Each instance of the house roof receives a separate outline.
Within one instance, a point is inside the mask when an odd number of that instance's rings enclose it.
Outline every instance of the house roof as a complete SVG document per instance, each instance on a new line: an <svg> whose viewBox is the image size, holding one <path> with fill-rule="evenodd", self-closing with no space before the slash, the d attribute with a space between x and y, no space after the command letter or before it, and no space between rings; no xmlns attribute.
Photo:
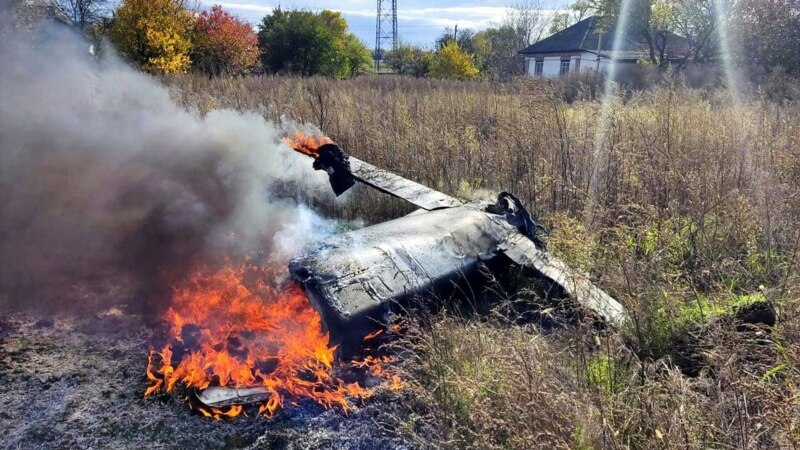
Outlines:
<svg viewBox="0 0 800 450"><path fill-rule="evenodd" d="M631 34L625 34L619 49L615 53L613 50L615 26L611 26L608 30L601 31L598 16L592 16L527 47L517 53L525 55L530 55L577 52L587 52L598 53L604 56L617 59L638 59L649 55L649 48L643 37ZM688 46L685 38L668 32L666 55L681 55Z"/></svg>

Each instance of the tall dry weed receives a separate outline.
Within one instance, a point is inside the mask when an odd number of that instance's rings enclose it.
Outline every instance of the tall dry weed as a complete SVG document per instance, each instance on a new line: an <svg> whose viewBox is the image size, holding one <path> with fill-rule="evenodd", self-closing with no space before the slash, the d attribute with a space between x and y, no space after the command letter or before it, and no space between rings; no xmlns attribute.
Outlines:
<svg viewBox="0 0 800 450"><path fill-rule="evenodd" d="M626 337L601 333L589 327L544 336L534 326L484 319L439 318L418 329L410 344L417 358L408 373L434 406L444 438L431 446L486 448L791 448L800 444L798 425L800 289L797 273L800 257L800 104L757 98L736 103L723 91L692 90L673 81L646 92L631 92L614 100L603 145L595 144L600 104L593 90L535 81L500 84L383 77L343 80L260 77L218 79L189 76L168 80L176 99L201 111L219 107L257 111L272 120L287 118L315 124L355 156L452 195L470 197L504 189L520 196L552 229L550 248L590 275L629 308L636 324ZM410 212L406 204L361 190L346 204L318 205L332 214L376 222ZM771 329L739 330L731 321L737 307L755 297L778 308L778 324ZM590 201L595 212L588 219L584 213ZM589 189L593 170L599 189ZM604 164L596 169L598 150Z"/></svg>

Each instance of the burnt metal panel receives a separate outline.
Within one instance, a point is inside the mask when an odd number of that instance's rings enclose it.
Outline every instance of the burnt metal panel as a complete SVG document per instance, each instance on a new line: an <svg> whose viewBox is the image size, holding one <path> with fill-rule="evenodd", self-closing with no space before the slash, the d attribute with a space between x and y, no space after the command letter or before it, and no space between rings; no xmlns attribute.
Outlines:
<svg viewBox="0 0 800 450"><path fill-rule="evenodd" d="M428 210L460 206L463 202L455 198L387 171L378 168L357 158L350 156L349 160L351 172L354 178L379 190L406 200L419 207Z"/></svg>
<svg viewBox="0 0 800 450"><path fill-rule="evenodd" d="M460 279L476 278L477 263L496 261L500 255L534 271L534 275L559 286L581 307L615 326L622 327L629 322L625 309L609 295L591 283L587 277L571 270L560 260L535 243L533 239L520 231L532 227L518 221L520 214L494 204L476 202L457 207L414 213L404 217L332 237L292 261L289 266L292 277L302 285L313 305L321 315L334 343L340 344L343 354L358 349L362 337L386 321L394 306L417 294L428 294L438 286L451 285Z"/></svg>
<svg viewBox="0 0 800 450"><path fill-rule="evenodd" d="M350 156L334 143L330 143L320 146L317 150L318 154L315 159L313 165L314 169L323 170L328 174L332 189L337 196L348 190L357 180L381 191L408 201L413 204L426 210L431 210L463 205L462 201L390 172L378 168L357 158Z"/></svg>
<svg viewBox="0 0 800 450"><path fill-rule="evenodd" d="M272 392L269 388L260 386L252 387L210 387L196 392L196 396L198 400L207 406L212 407L222 407L242 404L259 403L265 401L271 396Z"/></svg>
<svg viewBox="0 0 800 450"><path fill-rule="evenodd" d="M631 323L624 307L612 297L592 283L586 275L578 273L572 270L562 261L550 253L539 248L528 238L520 234L511 234L499 247L511 260L520 265L535 270L538 274L562 287L565 292L585 310L593 313L609 323L619 328L623 328Z"/></svg>
<svg viewBox="0 0 800 450"><path fill-rule="evenodd" d="M302 284L312 303L320 313L334 341L346 345L358 345L362 337L385 320L395 303L471 274L479 262L495 258L498 254L497 247L508 233L516 232L515 228L502 220L494 220L478 206L470 204L462 207L442 209L420 214L413 214L388 222L334 236L292 261L289 266L292 277Z"/></svg>

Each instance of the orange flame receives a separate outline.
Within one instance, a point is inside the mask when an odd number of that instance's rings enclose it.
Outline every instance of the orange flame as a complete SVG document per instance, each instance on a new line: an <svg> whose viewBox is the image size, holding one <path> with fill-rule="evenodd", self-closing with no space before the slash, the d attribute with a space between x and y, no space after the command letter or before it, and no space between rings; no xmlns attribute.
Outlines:
<svg viewBox="0 0 800 450"><path fill-rule="evenodd" d="M318 148L323 145L333 143L333 142L330 138L323 135L308 135L301 132L297 132L293 135L284 137L284 141L294 150L316 158L319 156L318 152Z"/></svg>
<svg viewBox="0 0 800 450"><path fill-rule="evenodd" d="M213 386L240 387L264 386L271 394L259 409L261 414L269 418L284 406L284 398L309 398L328 408L337 406L348 412L347 397L368 398L373 392L355 383L347 383L335 374L335 346L330 346L327 333L323 332L321 319L299 287L277 288L266 283L263 271L248 264L214 271L204 268L196 271L174 290L171 306L164 317L171 326L167 343L160 351L152 350L148 356L146 398L160 391L173 392L179 384L190 388L203 389ZM380 366L390 359L368 357L365 361L351 363L350 367L361 368L389 381L391 390L397 383L390 373ZM218 419L223 417L232 418L242 414L244 408L235 406L224 409L196 407L202 415Z"/></svg>

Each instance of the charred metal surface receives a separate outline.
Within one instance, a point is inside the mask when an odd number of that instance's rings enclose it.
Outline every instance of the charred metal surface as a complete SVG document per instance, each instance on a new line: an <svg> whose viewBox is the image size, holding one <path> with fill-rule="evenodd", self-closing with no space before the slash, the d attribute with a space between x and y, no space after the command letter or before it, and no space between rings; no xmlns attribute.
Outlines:
<svg viewBox="0 0 800 450"><path fill-rule="evenodd" d="M197 392L196 396L198 400L207 406L220 408L227 406L244 404L259 403L265 401L270 397L271 393L269 389L265 387L242 387L238 388L218 387L210 387Z"/></svg>
<svg viewBox="0 0 800 450"><path fill-rule="evenodd" d="M318 148L319 156L314 160L313 167L317 170L324 170L328 175L334 193L338 196L353 186L355 181L359 181L388 194L398 197L426 210L431 210L462 205L462 201L387 171L383 170L349 155L335 144L325 144Z"/></svg>
<svg viewBox="0 0 800 450"><path fill-rule="evenodd" d="M353 175L356 179L377 189L384 192L406 200L419 207L428 210L458 206L464 203L455 198L434 190L415 182L406 179L400 176L378 168L370 164L350 156L350 162Z"/></svg>
<svg viewBox="0 0 800 450"><path fill-rule="evenodd" d="M621 329L629 323L629 319L623 306L609 295L591 283L587 276L570 270L565 263L548 252L539 248L529 239L518 234L509 236L499 247L512 261L524 267L532 269L539 275L557 284L585 310L594 313L605 321Z"/></svg>
<svg viewBox="0 0 800 450"><path fill-rule="evenodd" d="M344 353L353 352L359 345L362 337L385 322L394 307L416 294L425 294L435 287L450 284L463 277L475 277L478 262L491 262L503 254L516 263L534 270L536 274L559 286L582 307L614 325L621 326L628 320L624 308L607 294L592 284L587 277L574 273L561 261L537 246L503 215L487 212L487 203L471 203L463 206L410 215L388 222L335 236L290 262L290 272L303 286L316 309L320 312L333 340L341 345Z"/></svg>
<svg viewBox="0 0 800 450"><path fill-rule="evenodd" d="M339 196L354 185L355 181L352 175L349 160L349 156L335 144L325 144L318 149L319 156L314 160L313 167L316 170L323 170L328 174L330 183L335 195Z"/></svg>
<svg viewBox="0 0 800 450"><path fill-rule="evenodd" d="M471 204L460 207L437 210L422 214L412 214L395 220L334 236L291 262L289 268L293 277L303 285L313 304L320 313L333 338L344 346L357 345L360 338L385 321L394 304L416 294L424 294L431 289L470 275L479 261L486 261L498 256L497 246L505 235L515 228L500 221L487 220L487 214L478 205Z"/></svg>
<svg viewBox="0 0 800 450"><path fill-rule="evenodd" d="M322 146L313 167L326 170L337 195L356 180L403 199L423 209L401 218L331 237L292 261L289 267L293 278L302 284L313 305L320 313L333 341L339 344L342 353L352 353L365 335L385 322L394 308L415 295L429 293L439 286L453 285L457 280L475 278L478 263L495 261L502 255L531 271L533 275L557 286L576 301L579 306L614 326L623 327L630 321L622 305L589 281L587 277L570 270L565 263L548 253L538 235L543 229L513 194L502 192L495 203L479 202L466 203L347 155L335 143Z"/></svg>

